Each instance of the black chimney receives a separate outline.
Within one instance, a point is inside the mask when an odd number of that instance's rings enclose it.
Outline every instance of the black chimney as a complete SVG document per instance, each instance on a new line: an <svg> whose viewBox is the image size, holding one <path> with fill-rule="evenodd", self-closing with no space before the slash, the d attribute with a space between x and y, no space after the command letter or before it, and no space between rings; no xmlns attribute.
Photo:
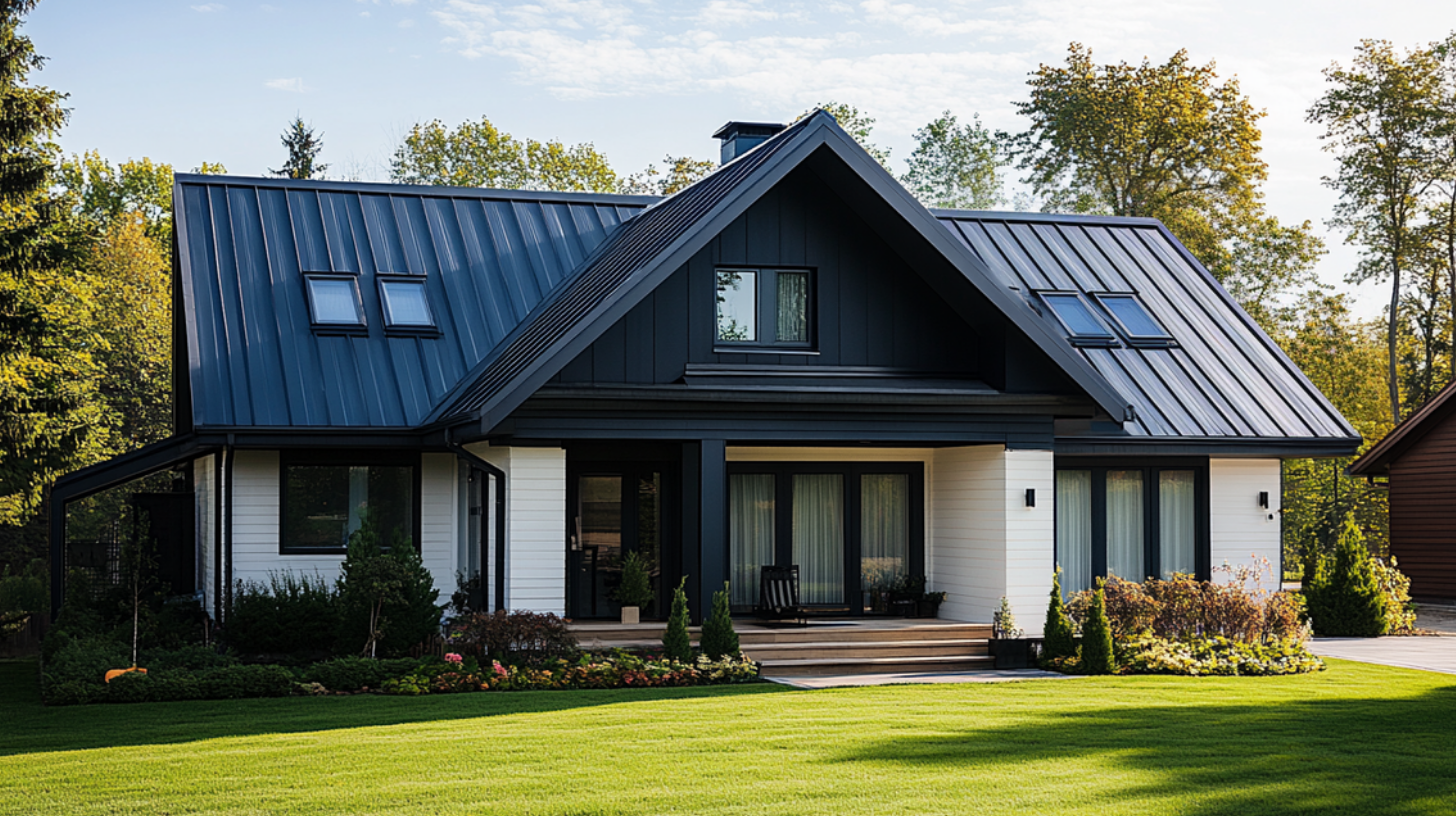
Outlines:
<svg viewBox="0 0 1456 816"><path fill-rule="evenodd" d="M721 140L720 163L726 164L784 129L785 125L772 123L737 122L730 121L712 135Z"/></svg>

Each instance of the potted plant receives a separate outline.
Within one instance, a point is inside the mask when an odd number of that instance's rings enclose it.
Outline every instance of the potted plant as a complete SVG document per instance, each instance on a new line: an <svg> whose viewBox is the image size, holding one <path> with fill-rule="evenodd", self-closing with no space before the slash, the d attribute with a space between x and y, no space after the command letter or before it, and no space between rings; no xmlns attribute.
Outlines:
<svg viewBox="0 0 1456 816"><path fill-rule="evenodd" d="M946 594L943 590L933 592L922 592L916 603L916 617L923 618L937 618L940 605L945 601Z"/></svg>
<svg viewBox="0 0 1456 816"><path fill-rule="evenodd" d="M639 623L641 609L647 606L654 598L648 565L645 559L636 552L629 552L621 558L621 582L616 592L616 598L621 604L621 623L625 625L634 625Z"/></svg>
<svg viewBox="0 0 1456 816"><path fill-rule="evenodd" d="M1000 607L993 615L993 638L989 645L991 654L995 659L995 669L1025 669L1033 666L1033 646L1037 639L1024 638L1022 630L1017 627L1009 601L1003 596L1000 602Z"/></svg>

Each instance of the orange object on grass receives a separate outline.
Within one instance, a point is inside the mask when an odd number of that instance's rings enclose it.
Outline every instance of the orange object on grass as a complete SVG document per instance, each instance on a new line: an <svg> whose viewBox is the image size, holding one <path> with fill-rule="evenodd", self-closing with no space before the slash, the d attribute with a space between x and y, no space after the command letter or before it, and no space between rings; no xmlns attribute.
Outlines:
<svg viewBox="0 0 1456 816"><path fill-rule="evenodd" d="M115 678L130 672L138 672L142 674L147 674L147 669L134 666L126 669L117 669L109 670L105 676L105 682L109 683Z"/></svg>

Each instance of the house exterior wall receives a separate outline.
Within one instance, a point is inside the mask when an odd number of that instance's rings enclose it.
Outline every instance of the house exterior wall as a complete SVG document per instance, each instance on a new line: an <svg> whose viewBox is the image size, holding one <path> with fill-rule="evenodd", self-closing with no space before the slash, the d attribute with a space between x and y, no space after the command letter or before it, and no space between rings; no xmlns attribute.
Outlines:
<svg viewBox="0 0 1456 816"><path fill-rule="evenodd" d="M507 513L506 608L565 614L566 451L558 447L493 447L483 444L466 446L469 451L507 473L506 499Z"/></svg>
<svg viewBox="0 0 1456 816"><path fill-rule="evenodd" d="M215 556L217 494L216 475L216 456L210 455L193 460L194 523L195 527L194 539L197 550L197 585L203 595L203 609L211 616L216 601L215 582L216 569Z"/></svg>
<svg viewBox="0 0 1456 816"><path fill-rule="evenodd" d="M1411 578L1411 596L1428 599L1456 599L1456 492L1456 419L1448 415L1438 422L1389 465L1390 551L1397 559L1400 569Z"/></svg>
<svg viewBox="0 0 1456 816"><path fill-rule="evenodd" d="M1218 571L1221 566L1252 566L1254 560L1261 557L1267 559L1274 574L1263 578L1264 589L1276 589L1281 579L1281 462L1277 459L1210 458L1209 462L1210 566L1215 571L1211 577L1217 581L1227 580L1228 574ZM1261 508L1258 503L1259 492L1269 492L1269 508Z"/></svg>

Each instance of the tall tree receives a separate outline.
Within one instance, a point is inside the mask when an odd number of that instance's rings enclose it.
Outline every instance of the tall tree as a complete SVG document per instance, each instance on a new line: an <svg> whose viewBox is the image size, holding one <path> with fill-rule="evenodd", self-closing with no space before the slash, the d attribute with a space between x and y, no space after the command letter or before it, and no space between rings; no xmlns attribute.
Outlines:
<svg viewBox="0 0 1456 816"><path fill-rule="evenodd" d="M464 122L452 130L438 120L414 125L397 146L391 161L391 179L400 183L543 190L616 192L618 180L606 157L588 143L568 146L556 141L539 142L529 139L523 142L496 127L486 116L478 122Z"/></svg>
<svg viewBox="0 0 1456 816"><path fill-rule="evenodd" d="M57 181L73 198L73 213L103 229L124 215L135 214L141 218L149 235L165 242L164 251L170 255L173 171L171 165L155 162L148 158L124 161L114 166L95 151L88 151L61 162Z"/></svg>
<svg viewBox="0 0 1456 816"><path fill-rule="evenodd" d="M36 0L0 0L0 441L0 521L13 522L24 519L39 506L45 486L60 474L90 461L103 442L101 410L92 399L99 370L93 355L101 343L89 326L90 301L89 280L72 272L89 239L70 215L68 204L50 193L59 151L51 141L67 119L63 93L28 83L29 74L45 64L30 39L17 33L24 18L36 5Z"/></svg>
<svg viewBox="0 0 1456 816"><path fill-rule="evenodd" d="M1388 41L1362 40L1348 69L1337 64L1325 69L1326 93L1307 111L1308 120L1324 126L1325 150L1336 155L1338 174L1323 181L1340 195L1331 224L1345 230L1347 243L1360 245L1363 257L1351 278L1352 282L1389 279L1391 287L1387 318L1387 363L1388 399L1392 420L1399 423L1402 413L1400 379L1398 371L1403 277L1419 249L1421 200L1434 181L1439 166L1432 156L1440 88L1439 62L1430 49L1415 49L1401 57Z"/></svg>
<svg viewBox="0 0 1456 816"><path fill-rule="evenodd" d="M870 138L876 119L861 111L856 107L846 103L831 100L816 104L796 117L794 121L802 119L820 109L824 110L833 116L839 126L852 136L863 148L883 166L889 169L890 149L881 147L872 142Z"/></svg>
<svg viewBox="0 0 1456 816"><path fill-rule="evenodd" d="M915 132L916 147L908 159L909 171L900 179L925 205L933 207L969 209L991 209L1005 203L1000 169L1007 163L993 134L981 124L978 115L973 115L972 121L962 125L948 109L941 116Z"/></svg>
<svg viewBox="0 0 1456 816"><path fill-rule="evenodd" d="M1444 267L1448 285L1449 331L1449 346L1450 356L1448 370L1452 376L1456 376L1456 31L1442 41L1434 44L1433 52L1439 62L1440 82L1436 127L1434 134L1434 196L1429 208L1428 219L1431 250Z"/></svg>
<svg viewBox="0 0 1456 816"><path fill-rule="evenodd" d="M656 165L650 165L641 172L633 174L625 179L619 186L619 192L634 194L667 196L677 192L709 174L718 166L715 162L698 160L688 157L674 157L668 154L661 163L667 168L665 172L658 169Z"/></svg>
<svg viewBox="0 0 1456 816"><path fill-rule="evenodd" d="M322 147L322 133L316 134L312 126L306 123L297 115L281 135L281 142L288 152L288 158L280 169L270 169L270 173L284 177L299 179L322 178L329 165L316 161Z"/></svg>

